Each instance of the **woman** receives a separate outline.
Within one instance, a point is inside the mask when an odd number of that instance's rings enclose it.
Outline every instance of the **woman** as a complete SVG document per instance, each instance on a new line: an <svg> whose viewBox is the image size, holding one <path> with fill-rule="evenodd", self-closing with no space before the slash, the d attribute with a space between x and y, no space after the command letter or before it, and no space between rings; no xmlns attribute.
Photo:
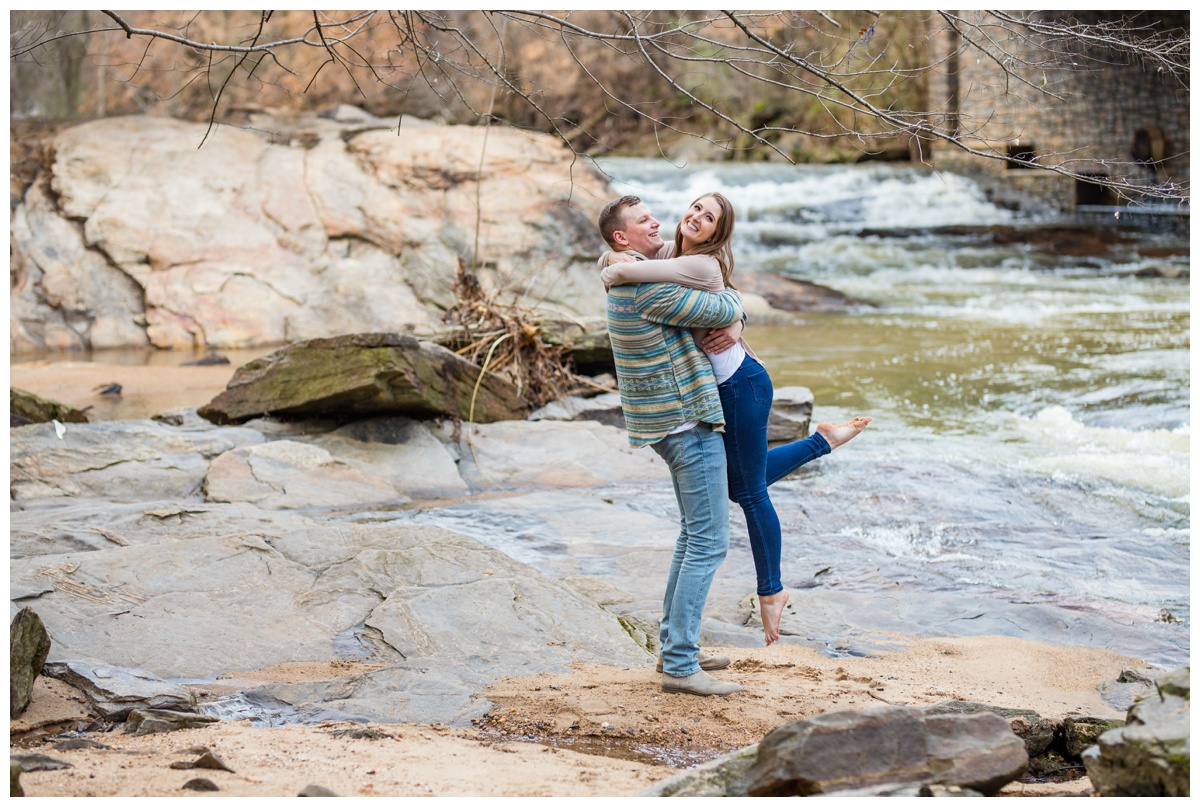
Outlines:
<svg viewBox="0 0 1200 807"><path fill-rule="evenodd" d="M818 424L814 436L767 450L767 424L774 390L764 366L741 337L741 322L728 327L694 334L712 363L726 422L724 436L727 459L730 498L737 502L745 514L756 571L760 612L767 646L779 639L779 626L789 595L781 584L781 526L766 488L811 460L824 455L853 438L872 420L868 417L857 417L842 425ZM609 253L601 276L606 287L642 282L668 282L715 292L732 285L733 257L730 243L735 223L732 204L720 193L709 193L693 202L677 227L673 243L664 244L653 260L639 261L628 253Z"/></svg>

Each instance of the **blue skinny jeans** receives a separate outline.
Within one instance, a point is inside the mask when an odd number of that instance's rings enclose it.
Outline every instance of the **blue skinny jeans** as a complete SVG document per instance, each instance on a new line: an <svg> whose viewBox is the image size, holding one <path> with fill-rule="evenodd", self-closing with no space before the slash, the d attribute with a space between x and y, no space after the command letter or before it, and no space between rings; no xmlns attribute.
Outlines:
<svg viewBox="0 0 1200 807"><path fill-rule="evenodd" d="M718 386L726 423L723 435L727 462L729 497L741 507L745 515L757 579L757 593L761 596L776 594L783 589L781 578L781 525L766 488L808 462L829 453L831 448L823 436L815 432L809 437L767 450L767 424L773 397L773 385L764 366L748 355L735 374Z"/></svg>

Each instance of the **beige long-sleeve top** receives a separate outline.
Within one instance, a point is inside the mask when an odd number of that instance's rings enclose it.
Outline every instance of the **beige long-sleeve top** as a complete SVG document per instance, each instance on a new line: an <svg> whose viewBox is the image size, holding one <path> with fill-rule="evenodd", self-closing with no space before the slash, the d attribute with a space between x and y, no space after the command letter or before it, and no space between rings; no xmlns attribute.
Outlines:
<svg viewBox="0 0 1200 807"><path fill-rule="evenodd" d="M652 259L620 262L602 268L601 278L606 290L615 285L654 282L665 282L710 292L721 292L726 288L718 261L711 255L687 255L674 258L674 243L666 242ZM744 338L739 338L739 342L748 355L761 363ZM693 335L698 345L709 329L693 329Z"/></svg>

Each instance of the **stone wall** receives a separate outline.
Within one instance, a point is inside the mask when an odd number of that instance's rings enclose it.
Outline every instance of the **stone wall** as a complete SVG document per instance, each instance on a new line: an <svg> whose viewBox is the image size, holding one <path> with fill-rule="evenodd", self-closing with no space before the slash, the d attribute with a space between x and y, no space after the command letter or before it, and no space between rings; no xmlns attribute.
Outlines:
<svg viewBox="0 0 1200 807"><path fill-rule="evenodd" d="M945 30L934 37L931 44L942 69L929 77L930 108L943 111L948 128L957 122L960 135L973 148L1002 156L1029 151L1040 161L1055 165L1070 161L1073 172L1126 178L1131 184L1148 185L1164 182L1188 183L1190 179L1189 91L1177 79L1156 67L1133 63L1113 54L1092 53L1094 60L1077 59L1055 69L1047 65L1050 60L1065 61L1031 40L1007 37L995 26L987 29L1015 60L1002 65L978 47L979 36L970 34L970 43ZM1017 167L1003 159L974 156L949 144L934 144L934 162L940 168L992 180L998 192L1032 193L1064 211L1082 204L1118 204L1116 198L1093 186L1051 171ZM1191 27L1188 11L1154 11L1137 18L1137 25L1151 25L1160 30ZM957 12L972 23L994 26L997 19L977 10ZM1124 12L1090 12L1093 21L1109 19ZM956 56L954 52L959 45L966 45Z"/></svg>

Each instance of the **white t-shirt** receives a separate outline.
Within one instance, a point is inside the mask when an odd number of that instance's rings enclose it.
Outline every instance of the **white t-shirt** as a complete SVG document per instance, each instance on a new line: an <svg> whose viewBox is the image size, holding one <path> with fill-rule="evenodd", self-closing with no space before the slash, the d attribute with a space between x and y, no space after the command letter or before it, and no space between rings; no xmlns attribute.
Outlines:
<svg viewBox="0 0 1200 807"><path fill-rule="evenodd" d="M705 352L711 364L718 385L732 377L740 367L747 354L741 343L735 343L732 347L721 353Z"/></svg>

